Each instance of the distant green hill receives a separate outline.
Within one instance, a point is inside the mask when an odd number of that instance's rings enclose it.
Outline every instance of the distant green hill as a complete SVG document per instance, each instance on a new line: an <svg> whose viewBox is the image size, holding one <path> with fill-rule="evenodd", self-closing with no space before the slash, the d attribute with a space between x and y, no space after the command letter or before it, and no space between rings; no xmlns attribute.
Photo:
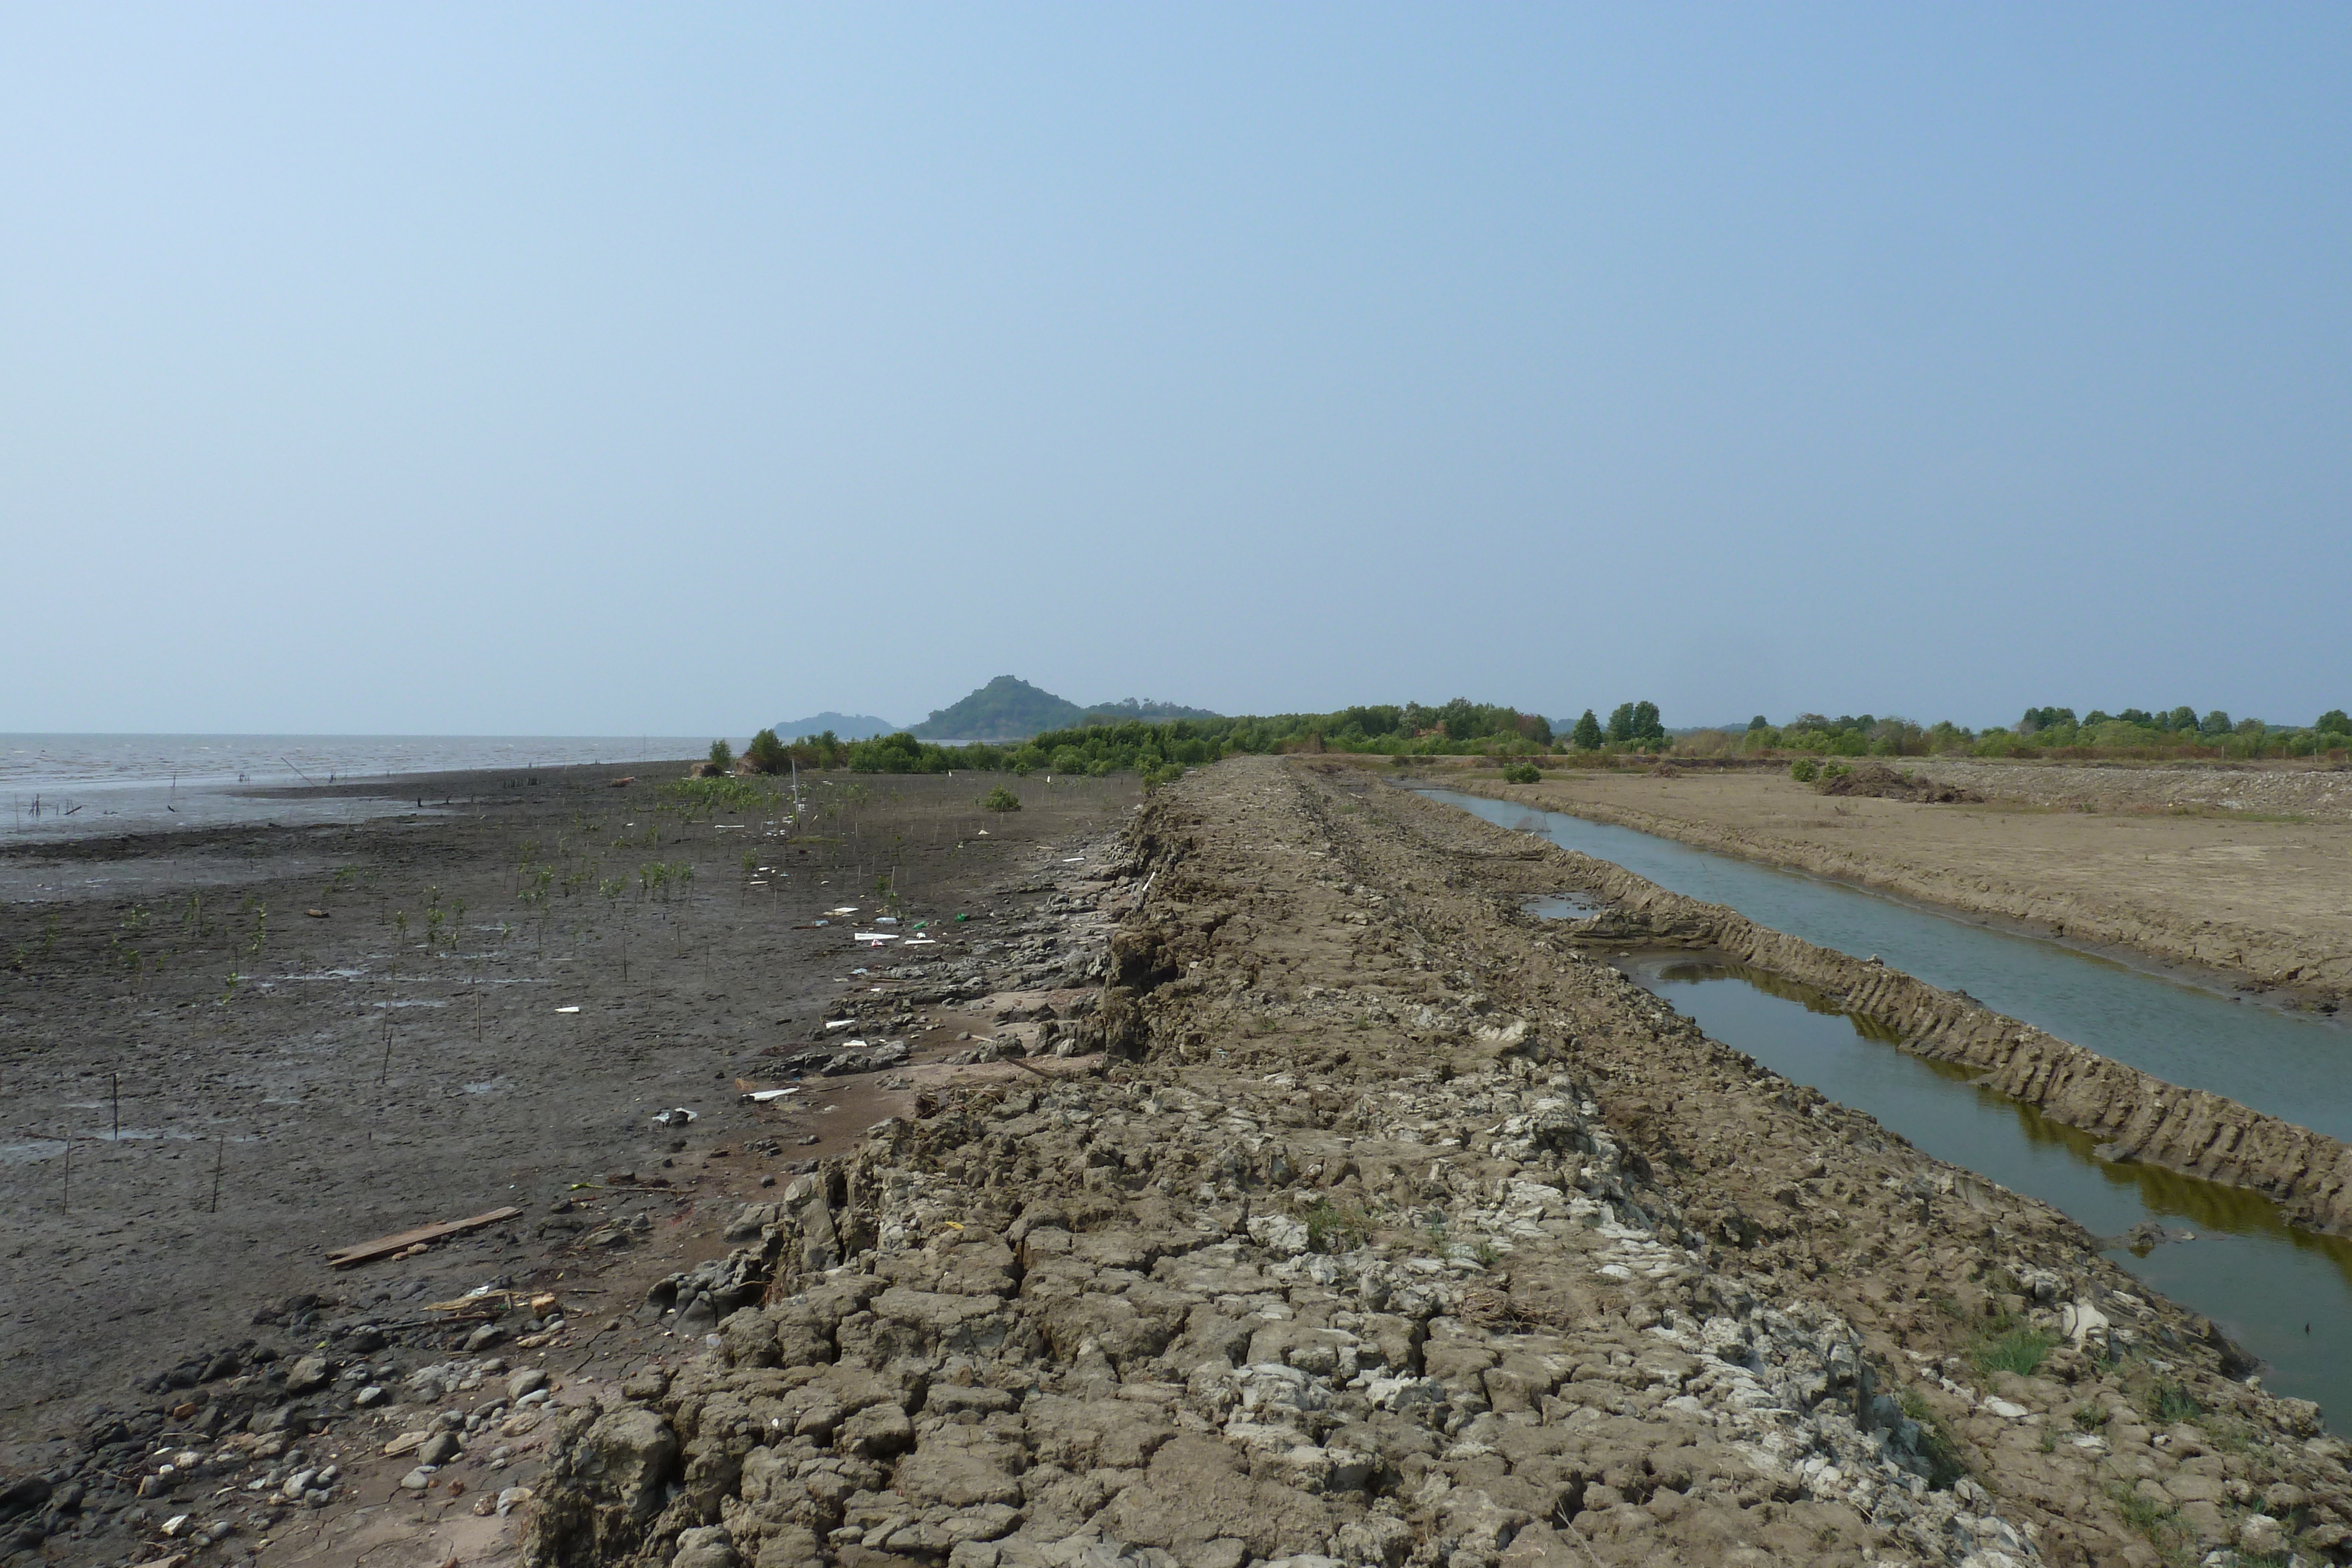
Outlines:
<svg viewBox="0 0 2352 1568"><path fill-rule="evenodd" d="M869 715L851 715L829 710L809 717L782 722L774 727L777 735L786 740L815 736L830 730L840 740L856 740L892 733L899 727L887 719Z"/></svg>
<svg viewBox="0 0 2352 1568"><path fill-rule="evenodd" d="M1086 721L1086 709L1011 675L1001 675L950 706L935 712L910 732L919 739L1007 741L1021 740L1045 731L1074 727Z"/></svg>
<svg viewBox="0 0 2352 1568"><path fill-rule="evenodd" d="M1121 702L1094 705L1084 711L1088 721L1116 723L1132 720L1164 722L1181 719L1204 720L1220 718L1225 716L1209 710L1155 701L1129 698Z"/></svg>

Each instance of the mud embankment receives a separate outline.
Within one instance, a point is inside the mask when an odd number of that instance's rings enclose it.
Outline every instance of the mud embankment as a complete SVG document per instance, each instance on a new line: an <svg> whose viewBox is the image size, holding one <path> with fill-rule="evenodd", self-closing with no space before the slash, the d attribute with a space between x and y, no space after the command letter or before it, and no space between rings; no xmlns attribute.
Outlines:
<svg viewBox="0 0 2352 1568"><path fill-rule="evenodd" d="M2126 1568L2230 1547L2352 1560L2352 1481L2315 1407L2263 1392L2211 1322L2150 1297L2048 1206L1969 1177L1724 1047L1560 935L1496 919L1496 898L1569 868L1488 824L1363 779L1251 757L1186 778L1145 806L1108 872L1101 1017L1113 1058L1059 1082L945 1087L740 1217L725 1272L767 1288L565 1417L530 1551L547 1568L1675 1568L1695 1563Z"/></svg>
<svg viewBox="0 0 2352 1568"><path fill-rule="evenodd" d="M2262 1193L2298 1226L2336 1234L2352 1234L2352 1148L2338 1141L2211 1092L2176 1085L1874 961L1859 959L1758 925L1730 908L1676 894L1609 862L1547 844L1535 862L1557 868L1570 885L1615 904L1614 911L1569 929L1582 939L1609 945L1635 941L1723 949L1748 962L1819 988L1851 1009L1899 1030L1901 1048L1914 1054L1979 1069L1984 1084L2106 1141L2105 1158L2141 1161Z"/></svg>

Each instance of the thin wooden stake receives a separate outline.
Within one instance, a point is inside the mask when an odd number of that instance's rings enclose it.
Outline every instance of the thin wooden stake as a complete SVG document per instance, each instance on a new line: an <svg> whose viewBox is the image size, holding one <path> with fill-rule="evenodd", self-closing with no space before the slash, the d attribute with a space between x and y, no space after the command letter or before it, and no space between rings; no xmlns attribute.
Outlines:
<svg viewBox="0 0 2352 1568"><path fill-rule="evenodd" d="M384 1040L384 1051L382 1070L380 1073L380 1088L388 1082L388 1073L392 1050L392 1026L388 1018L385 1022Z"/></svg>
<svg viewBox="0 0 2352 1568"><path fill-rule="evenodd" d="M120 1075L118 1071L111 1074L112 1083L112 1128L110 1141L119 1141L120 1124Z"/></svg>
<svg viewBox="0 0 2352 1568"><path fill-rule="evenodd" d="M216 1213L222 1180L223 1164L225 1160L225 1134L216 1137L216 1158L211 1201L211 1211Z"/></svg>
<svg viewBox="0 0 2352 1568"><path fill-rule="evenodd" d="M61 1197L61 1213L69 1209L72 1142L69 1138L65 1140L63 1193Z"/></svg>

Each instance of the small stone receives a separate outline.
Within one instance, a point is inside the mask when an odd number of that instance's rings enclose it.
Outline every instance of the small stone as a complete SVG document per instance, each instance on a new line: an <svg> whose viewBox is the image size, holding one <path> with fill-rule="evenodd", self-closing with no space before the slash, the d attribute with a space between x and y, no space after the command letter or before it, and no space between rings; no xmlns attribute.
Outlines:
<svg viewBox="0 0 2352 1568"><path fill-rule="evenodd" d="M400 1484L405 1490L416 1492L422 1492L429 1489L432 1483L432 1471L429 1468L420 1465L404 1475Z"/></svg>
<svg viewBox="0 0 2352 1568"><path fill-rule="evenodd" d="M740 1562L728 1530L724 1525L688 1528L678 1533L676 1552L670 1561L670 1568L738 1568Z"/></svg>
<svg viewBox="0 0 2352 1568"><path fill-rule="evenodd" d="M416 1452L420 1465L436 1467L448 1462L462 1453L462 1443L454 1432L441 1431L434 1434L423 1442Z"/></svg>
<svg viewBox="0 0 2352 1568"><path fill-rule="evenodd" d="M509 1401L519 1401L527 1396L546 1388L549 1384L548 1375L542 1368L528 1367L518 1370L509 1376L505 1386Z"/></svg>
<svg viewBox="0 0 2352 1568"><path fill-rule="evenodd" d="M534 1495L530 1488L517 1486L504 1489L498 1494L496 1503L497 1513L501 1517L505 1517L516 1508L531 1500Z"/></svg>
<svg viewBox="0 0 2352 1568"><path fill-rule="evenodd" d="M293 1396L308 1394L326 1385L331 1379L331 1371L327 1356L321 1353L304 1356L296 1362L289 1368L284 1388L287 1394Z"/></svg>
<svg viewBox="0 0 2352 1568"><path fill-rule="evenodd" d="M357 1391L353 1397L353 1405L360 1408L369 1408L383 1402L387 1396L385 1389L381 1385L369 1385Z"/></svg>
<svg viewBox="0 0 2352 1568"><path fill-rule="evenodd" d="M464 1348L468 1354L479 1351L500 1342L505 1336L505 1332L499 1325L493 1323L482 1323L468 1336Z"/></svg>

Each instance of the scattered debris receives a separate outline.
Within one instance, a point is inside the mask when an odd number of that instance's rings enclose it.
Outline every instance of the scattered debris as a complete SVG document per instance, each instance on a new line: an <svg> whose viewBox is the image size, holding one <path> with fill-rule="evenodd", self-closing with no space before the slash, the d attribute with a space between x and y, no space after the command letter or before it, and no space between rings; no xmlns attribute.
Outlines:
<svg viewBox="0 0 2352 1568"><path fill-rule="evenodd" d="M331 1268L341 1269L426 1245L436 1240L478 1229L520 1215L520 1207L508 1206L460 1219L436 1223L347 1247L330 1253L326 1260Z"/></svg>
<svg viewBox="0 0 2352 1568"><path fill-rule="evenodd" d="M676 1107L653 1115L650 1119L654 1124L668 1127L682 1127L689 1124L698 1119L698 1113L684 1107Z"/></svg>

